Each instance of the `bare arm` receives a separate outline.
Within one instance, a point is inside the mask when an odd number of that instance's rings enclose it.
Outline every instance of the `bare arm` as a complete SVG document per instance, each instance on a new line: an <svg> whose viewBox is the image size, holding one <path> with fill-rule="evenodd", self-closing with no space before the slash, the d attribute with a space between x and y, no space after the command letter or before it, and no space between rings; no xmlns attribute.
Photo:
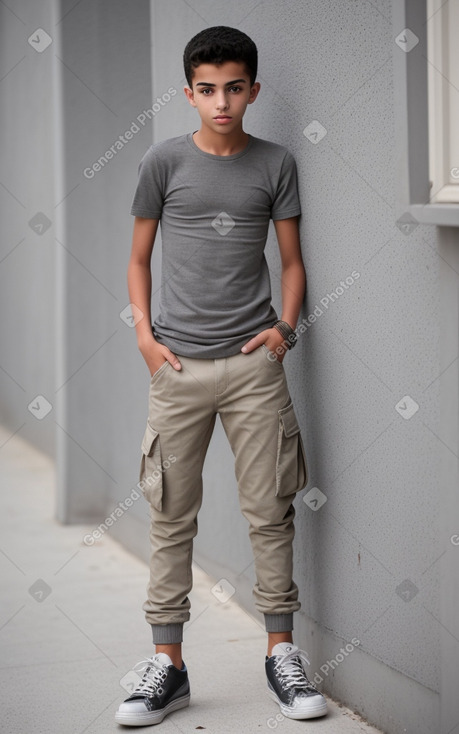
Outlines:
<svg viewBox="0 0 459 734"><path fill-rule="evenodd" d="M282 266L281 286L282 290L282 320L287 322L293 329L296 327L305 292L306 280L305 268L302 260L298 222L298 218L294 217L283 220L274 221L279 247Z"/></svg>
<svg viewBox="0 0 459 734"><path fill-rule="evenodd" d="M159 220L135 217L133 233L131 254L128 267L128 288L130 300L141 311L143 315L136 325L136 330L138 345L152 376L165 361L169 361L176 370L182 369L180 363L176 356L165 346L160 344L155 340L151 326L151 256L157 231Z"/></svg>
<svg viewBox="0 0 459 734"><path fill-rule="evenodd" d="M304 296L306 283L306 276L301 253L298 222L298 216L282 220L278 220L274 222L280 252L282 268L281 282L282 304L282 313L281 320L285 321L294 329L297 323ZM271 328L259 333L242 347L242 351L249 352L263 344L273 353L283 343L284 339L277 329ZM283 360L285 353L278 356L279 361Z"/></svg>

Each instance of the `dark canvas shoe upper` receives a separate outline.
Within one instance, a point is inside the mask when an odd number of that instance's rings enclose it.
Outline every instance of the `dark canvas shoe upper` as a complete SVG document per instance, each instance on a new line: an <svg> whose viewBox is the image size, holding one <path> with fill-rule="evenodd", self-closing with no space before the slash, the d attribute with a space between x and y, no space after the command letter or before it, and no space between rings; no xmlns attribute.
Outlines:
<svg viewBox="0 0 459 734"><path fill-rule="evenodd" d="M138 665L144 665L137 672L143 672L142 679L134 691L119 708L119 713L140 713L158 711L162 710L168 704L177 698L183 697L190 692L187 670L185 664L181 671L171 664L168 656L163 653L158 653L151 658L143 661Z"/></svg>
<svg viewBox="0 0 459 734"><path fill-rule="evenodd" d="M273 647L273 656L267 657L265 663L268 685L276 695L283 711L285 706L294 713L309 712L315 715L321 715L326 713L327 709L326 701L320 692L315 689L308 679L305 672L305 665L309 665L309 661L305 653L292 643L279 643Z"/></svg>

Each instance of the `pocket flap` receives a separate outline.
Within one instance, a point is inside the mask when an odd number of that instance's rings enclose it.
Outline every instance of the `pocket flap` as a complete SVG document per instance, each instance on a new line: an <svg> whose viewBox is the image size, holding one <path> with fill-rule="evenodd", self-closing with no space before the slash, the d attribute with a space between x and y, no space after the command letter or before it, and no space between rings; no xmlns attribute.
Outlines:
<svg viewBox="0 0 459 734"><path fill-rule="evenodd" d="M293 402L285 408L278 411L280 419L282 422L285 436L290 437L300 432L300 428L294 410Z"/></svg>
<svg viewBox="0 0 459 734"><path fill-rule="evenodd" d="M143 453L147 456L151 456L153 452L153 446L155 441L159 434L148 422L143 439L141 448Z"/></svg>

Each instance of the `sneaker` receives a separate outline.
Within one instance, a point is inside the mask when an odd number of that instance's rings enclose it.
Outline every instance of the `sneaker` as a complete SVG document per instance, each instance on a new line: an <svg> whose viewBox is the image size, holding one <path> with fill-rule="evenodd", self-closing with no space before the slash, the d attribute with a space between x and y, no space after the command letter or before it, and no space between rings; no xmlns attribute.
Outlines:
<svg viewBox="0 0 459 734"><path fill-rule="evenodd" d="M288 718L297 719L306 719L322 716L327 713L327 704L325 698L313 686L308 679L305 672L305 664L309 665L309 661L305 653L292 643L284 642L276 644L273 648L271 657L266 656L265 667L268 680L268 695L279 704L282 714Z"/></svg>
<svg viewBox="0 0 459 734"><path fill-rule="evenodd" d="M115 715L115 721L119 724L133 726L146 726L160 723L166 715L174 711L188 706L190 699L190 690L186 665L184 661L181 670L175 667L167 653L157 653L152 658L145 660L138 664L145 666L134 671L143 673L143 677L134 691L119 707Z"/></svg>

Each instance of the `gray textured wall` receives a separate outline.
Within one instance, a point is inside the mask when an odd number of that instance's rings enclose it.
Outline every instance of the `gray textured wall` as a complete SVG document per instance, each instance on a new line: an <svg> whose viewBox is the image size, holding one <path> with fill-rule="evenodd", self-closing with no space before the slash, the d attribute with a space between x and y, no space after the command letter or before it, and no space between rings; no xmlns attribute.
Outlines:
<svg viewBox="0 0 459 734"><path fill-rule="evenodd" d="M2 152L2 166L0 194L0 217L2 232L0 247L0 310L1 314L0 369L0 410L2 422L54 456L55 449L55 429L51 415L38 421L27 407L30 403L38 410L36 397L41 394L54 406L55 373L54 358L55 314L54 301L55 266L53 170L54 166L53 123L54 98L52 80L53 55L45 51L39 54L27 40L36 28L51 25L51 8L49 2L39 7L35 3L18 3L10 9L5 4L0 4L0 60L1 70L0 141Z"/></svg>
<svg viewBox="0 0 459 734"><path fill-rule="evenodd" d="M253 37L259 48L261 92L255 104L247 110L245 130L288 146L297 159L302 207L301 234L309 285L303 315L319 314L284 362L306 445L311 475L307 489L296 500L295 570L303 609L295 618L296 635L312 656L313 671L336 656L342 646L357 637L361 645L323 679L324 689L350 702L387 730L434 731L438 713L439 667L439 628L432 615L438 616L438 576L434 563L440 554L436 491L440 461L437 438L440 312L438 297L439 262L435 228L420 226L408 237L396 225L391 4L359 3L276 2L186 3L172 0L169 13L157 12L153 28L153 72L156 89L184 80L180 59L184 45L195 32L214 24L235 25ZM194 557L214 576L228 578L237 595L262 624L250 598L254 575L246 524L239 512L230 451L221 429L216 431L206 463L204 499ZM155 141L200 127L197 113L183 101L180 116L168 111L155 120ZM280 265L272 230L268 246L275 304L280 304ZM420 407L410 420L403 419L394 406L408 394ZM302 499L315 486L328 498L321 509L314 513ZM314 145L302 131L315 119L327 130L321 141ZM321 304L355 270L361 275L334 300ZM379 700L381 688L394 699L391 707Z"/></svg>
<svg viewBox="0 0 459 734"><path fill-rule="evenodd" d="M151 101L150 18L148 2L139 2L132 6L122 2L81 3L77 6L60 5L60 58L55 60L61 112L57 133L62 155L57 198L66 200L56 224L57 237L66 247L59 250L58 276L65 308L60 314L58 337L59 361L58 387L59 515L62 520L81 521L101 515L127 496L137 480L139 447L145 411L142 388L148 384L148 374L137 351L133 331L119 316L129 302L126 281L126 270L129 256L132 224L129 209L137 179L137 163L151 141L151 124L140 125L135 121ZM145 523L146 508L138 503L132 509L130 520L135 528L139 518ZM114 534L124 533L120 522L113 530ZM98 171L96 163L102 156L107 159Z"/></svg>
<svg viewBox="0 0 459 734"><path fill-rule="evenodd" d="M259 45L261 94L246 114L246 130L288 146L297 159L303 213L300 230L309 286L302 316L319 314L284 362L306 445L311 481L296 500L295 575L303 608L295 617L295 639L310 654L313 671L318 671L355 637L361 643L322 678L321 688L358 710L388 732L438 732L440 681L454 679L454 642L451 630L455 597L440 567L452 524L457 457L457 230L437 239L435 227L419 226L407 236L396 225L393 88L391 2L267 2L154 1L81 3L22 0L11 10L0 4L2 81L0 133L5 163L0 198L2 229L0 268L1 331L0 385L2 422L53 454L56 441L59 488L57 515L64 522L92 521L95 525L131 492L137 480L140 444L147 412L148 373L136 347L135 334L118 316L128 303L126 272L133 221L129 213L140 159L151 142L199 128L199 118L183 97L182 48L194 33L211 24L231 24L249 33ZM216 578L226 577L257 624L262 624L251 597L254 574L246 522L239 512L231 453L218 423L205 468L204 496L194 560ZM148 510L141 499L109 530L130 549L148 559ZM92 179L83 174L135 122L139 129ZM275 305L280 306L279 260L272 228L267 247ZM52 36L52 44L40 54L26 40L40 26ZM172 87L178 92L142 126L137 118ZM53 409L40 421L26 407L40 393L50 401ZM394 408L407 395L420 406L408 421ZM324 505L315 512L303 500L315 486L327 497ZM302 132L315 119L327 132L316 145ZM27 223L40 210L52 223L41 236ZM155 312L161 259L159 237L153 258ZM332 302L330 295L355 270L360 275ZM442 322L448 317L449 330L440 343ZM442 384L444 417L439 413Z"/></svg>
<svg viewBox="0 0 459 734"><path fill-rule="evenodd" d="M22 0L0 8L1 18L2 103L0 132L2 148L0 295L3 317L1 321L0 404L2 422L57 457L58 492L57 515L62 522L98 521L129 495L138 480L139 447L146 414L145 395L149 375L137 350L132 330L120 317L128 303L126 275L132 229L129 210L137 178L137 164L152 139L152 122L137 120L152 103L149 1L141 0L128 5L122 2L82 3ZM129 536L136 552L148 556L148 537L142 532L148 521L147 507L137 501L125 521L113 528L113 535ZM120 138L124 143L99 171L93 165ZM27 223L38 213L46 218L45 232L40 235ZM124 133L133 130L129 140Z"/></svg>

